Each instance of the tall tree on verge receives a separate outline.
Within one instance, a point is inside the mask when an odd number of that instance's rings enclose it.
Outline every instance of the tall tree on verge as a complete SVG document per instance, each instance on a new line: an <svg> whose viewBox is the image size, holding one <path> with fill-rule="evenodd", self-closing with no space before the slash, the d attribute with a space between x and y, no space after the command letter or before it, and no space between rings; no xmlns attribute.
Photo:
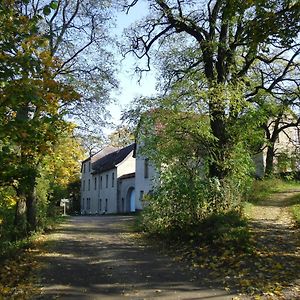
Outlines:
<svg viewBox="0 0 300 300"><path fill-rule="evenodd" d="M40 165L40 170L41 176L39 177L48 183L48 189L44 191L50 210L54 211L53 207L63 198L71 198L71 201L79 202L78 201L77 197L80 192L80 184L78 189L78 180L80 183L80 172L81 162L84 157L84 149L80 144L80 140L74 137L73 132L75 127L71 124L58 138L58 140L53 147L52 152L44 156ZM48 208L44 213L48 213L52 215ZM71 190L73 186L74 190Z"/></svg>
<svg viewBox="0 0 300 300"><path fill-rule="evenodd" d="M170 44L176 44L175 51L167 54L171 62L170 67L164 75L169 84L168 89L176 80L180 80L196 73L201 80L197 83L206 94L211 131L215 139L212 158L209 167L209 177L225 178L230 171L230 165L226 163L228 153L235 142L231 131L237 123L239 116L248 102L254 102L253 97L265 86L252 84L248 76L253 67L263 61L267 65L280 58L282 54L295 47L295 41L299 32L299 19L300 5L299 1L287 0L274 1L270 0L245 1L223 0L198 1L176 0L149 0L151 15L127 33L132 42L129 51L134 53L138 58L147 58L146 69L150 69L150 59L164 47L170 48ZM240 98L232 101L225 94L235 86L241 86L242 94ZM275 84L270 84L269 89L273 89L277 81L281 78L281 74L273 73L271 77ZM281 51L274 52L266 58L266 47L281 49ZM128 10L140 0L135 0L127 5ZM242 106L237 110L237 105ZM154 47L159 44L159 48Z"/></svg>
<svg viewBox="0 0 300 300"><path fill-rule="evenodd" d="M265 172L266 176L272 175L274 170L274 158L280 153L276 153L276 143L280 134L284 134L288 131L296 133L300 123L299 106L299 92L300 80L299 76L300 66L299 56L300 52L300 43L295 43L292 48L280 49L275 49L271 47L266 48L262 62L253 68L253 79L255 83L255 91L249 94L249 101L253 101L257 106L257 112L260 123L265 133L265 142L263 146L266 150L266 165ZM292 136L286 136L291 140L291 144L296 141L294 133Z"/></svg>
<svg viewBox="0 0 300 300"><path fill-rule="evenodd" d="M18 12L14 1L1 1L0 6L0 30L1 34L0 55L0 114L1 118L0 135L1 184L9 184L15 188L18 198L16 209L15 223L19 229L28 232L35 230L36 226L36 196L35 191L38 168L44 156L51 151L60 133L65 131L68 125L63 119L63 115L60 110L62 104L78 100L79 96L70 85L54 80L55 72L61 63L58 59L52 56L47 49L47 40L39 34L37 26L40 16L36 15L30 18Z"/></svg>
<svg viewBox="0 0 300 300"><path fill-rule="evenodd" d="M39 32L49 41L47 46L50 56L55 57L59 57L61 63L55 71L55 79L65 83L71 84L74 88L82 96L76 101L62 105L61 109L67 112L69 117L73 120L84 133L101 134L102 127L108 123L109 114L106 109L107 105L111 100L110 95L111 90L117 86L117 82L114 76L114 70L113 57L108 48L113 42L111 37L109 36L114 10L117 6L117 1L112 0L104 1L82 0L61 0L48 2L37 0L23 1L18 8L21 13L30 17L43 14L43 18L39 20Z"/></svg>

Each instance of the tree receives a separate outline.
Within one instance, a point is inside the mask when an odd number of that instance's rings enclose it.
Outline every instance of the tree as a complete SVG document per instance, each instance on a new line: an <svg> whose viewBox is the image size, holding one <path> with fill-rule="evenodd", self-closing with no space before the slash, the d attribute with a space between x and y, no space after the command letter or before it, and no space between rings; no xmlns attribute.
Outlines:
<svg viewBox="0 0 300 300"><path fill-rule="evenodd" d="M114 9L118 6L112 1L107 1L77 0L71 1L67 0L49 1L46 6L44 1L35 0L21 1L21 5L17 6L21 14L31 18L36 16L43 15L38 24L39 31L48 41L47 49L51 57L59 57L60 63L57 67L54 73L55 79L61 82L70 84L81 96L78 100L70 103L65 103L59 108L65 111L70 119L78 125L76 131L82 131L86 134L101 134L103 126L107 124L108 113L106 107L111 102L110 94L111 90L117 87L117 82L114 76L114 65L113 56L108 46L114 42L109 35Z"/></svg>
<svg viewBox="0 0 300 300"><path fill-rule="evenodd" d="M254 67L261 62L267 65L282 57L276 53L266 59L265 54L267 47L281 49L281 54L286 53L297 45L296 38L299 32L299 19L300 3L296 1L271 1L267 0L249 1L236 1L226 0L204 1L200 4L195 1L149 0L151 14L145 21L141 21L137 26L128 32L128 36L132 42L128 51L133 53L140 58L146 58L146 69L150 68L150 58L164 48L173 51L165 51L167 58L164 76L167 80L167 91L179 80L192 81L196 88L205 93L198 93L198 103L206 104L207 112L209 116L211 132L215 139L209 166L209 176L223 180L230 172L231 166L225 162L232 148L236 144L235 137L231 132L238 133L234 129L239 119L260 89L264 88L260 85L252 85L249 75ZM274 71L272 77L276 82L281 76ZM238 97L231 92L234 87L238 87ZM128 10L139 1L135 0L128 5ZM159 44L159 48L154 47Z"/></svg>
<svg viewBox="0 0 300 300"><path fill-rule="evenodd" d="M121 148L126 146L134 142L134 135L133 133L128 127L124 126L123 127L119 127L113 132L108 136L109 141L109 145L113 146L114 147Z"/></svg>
<svg viewBox="0 0 300 300"><path fill-rule="evenodd" d="M59 67L60 63L59 59L52 57L46 47L46 40L38 32L37 22L41 18L36 15L32 18L23 15L17 11L14 1L3 1L0 5L1 45L0 51L1 62L0 84L1 94L1 121L0 129L1 151L0 155L1 163L1 184L11 185L15 188L18 199L16 207L15 223L20 229L24 229L28 232L34 231L36 227L36 180L39 174L38 168L45 154L50 153L60 134L65 131L68 126L63 119L63 114L60 109L62 103L66 103L80 99L78 95L69 84L54 80L55 72Z"/></svg>
<svg viewBox="0 0 300 300"><path fill-rule="evenodd" d="M39 169L40 176L38 180L37 190L43 193L43 202L40 196L39 199L40 204L39 206L40 220L42 214L44 221L49 216L55 215L55 213L57 206L62 198L67 198L72 202L69 204L76 207L78 203L78 194L80 194L80 172L81 162L84 156L84 150L77 138L75 138L73 133L74 129L74 125L71 123L64 133L60 134L57 141L54 145L51 153L45 155L40 164Z"/></svg>
<svg viewBox="0 0 300 300"><path fill-rule="evenodd" d="M296 130L297 126L300 124L299 105L299 85L300 83L298 74L300 66L300 62L298 58L300 53L300 45L296 43L291 49L268 49L263 58L263 62L255 66L253 73L253 79L255 83L256 89L248 99L257 105L257 115L260 121L260 125L263 129L265 133L265 142L263 146L266 150L266 165L265 172L266 176L272 175L274 171L274 159L277 154L275 146L280 134L292 129ZM294 136L288 138L292 141Z"/></svg>

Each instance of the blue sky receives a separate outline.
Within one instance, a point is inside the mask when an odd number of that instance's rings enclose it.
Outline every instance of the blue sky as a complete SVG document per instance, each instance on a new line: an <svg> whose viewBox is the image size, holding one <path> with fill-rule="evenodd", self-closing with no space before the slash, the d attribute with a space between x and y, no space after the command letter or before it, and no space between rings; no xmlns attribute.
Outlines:
<svg viewBox="0 0 300 300"><path fill-rule="evenodd" d="M155 83L154 72L148 72L144 74L140 84L138 82L138 76L134 74L134 67L137 60L129 53L124 60L120 54L116 53L115 59L117 64L120 64L117 67L119 70L117 77L120 83L120 91L113 93L113 97L117 100L117 105L111 105L109 109L113 119L113 121L117 126L120 122L121 111L125 109L136 97L143 96L150 96L155 94ZM147 4L142 1L130 10L128 15L124 12L119 12L117 15L115 34L120 38L124 29L147 14Z"/></svg>

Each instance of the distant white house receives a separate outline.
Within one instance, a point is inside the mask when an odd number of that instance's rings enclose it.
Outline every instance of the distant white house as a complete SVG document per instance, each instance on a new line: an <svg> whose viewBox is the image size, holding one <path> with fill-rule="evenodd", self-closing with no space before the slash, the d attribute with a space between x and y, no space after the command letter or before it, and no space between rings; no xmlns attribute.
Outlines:
<svg viewBox="0 0 300 300"><path fill-rule="evenodd" d="M279 134L274 146L274 171L278 173L283 172L300 171L300 165L299 163L300 159L300 126L294 126L292 127L288 127L282 130ZM254 156L254 159L256 171L256 176L261 177L265 174L266 162L267 154L267 150L265 147L262 151ZM271 121L268 125L271 135L273 132L273 124ZM284 126L286 124L284 120L280 126ZM292 122L292 119L287 119L288 123Z"/></svg>
<svg viewBox="0 0 300 300"><path fill-rule="evenodd" d="M107 147L82 162L81 191L81 214L94 214L113 213L135 211L135 190L134 186L135 166L135 158L133 157L134 145L133 144L121 149L117 149L113 147Z"/></svg>

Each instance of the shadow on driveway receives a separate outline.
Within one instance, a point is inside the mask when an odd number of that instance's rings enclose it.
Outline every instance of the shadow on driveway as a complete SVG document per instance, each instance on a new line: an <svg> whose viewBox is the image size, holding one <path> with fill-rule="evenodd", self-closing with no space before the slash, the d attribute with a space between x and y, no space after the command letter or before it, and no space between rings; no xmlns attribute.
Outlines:
<svg viewBox="0 0 300 300"><path fill-rule="evenodd" d="M225 290L219 289L212 282L208 283L205 279L205 273L200 275L188 269L184 264L177 262L166 256L158 253L156 249L138 242L130 237L130 222L134 221L134 217L128 216L82 216L71 218L54 232L49 235L49 243L46 247L46 251L40 254L39 259L43 266L39 273L41 289L41 293L35 299L143 299L232 299L234 295L229 295Z"/></svg>

